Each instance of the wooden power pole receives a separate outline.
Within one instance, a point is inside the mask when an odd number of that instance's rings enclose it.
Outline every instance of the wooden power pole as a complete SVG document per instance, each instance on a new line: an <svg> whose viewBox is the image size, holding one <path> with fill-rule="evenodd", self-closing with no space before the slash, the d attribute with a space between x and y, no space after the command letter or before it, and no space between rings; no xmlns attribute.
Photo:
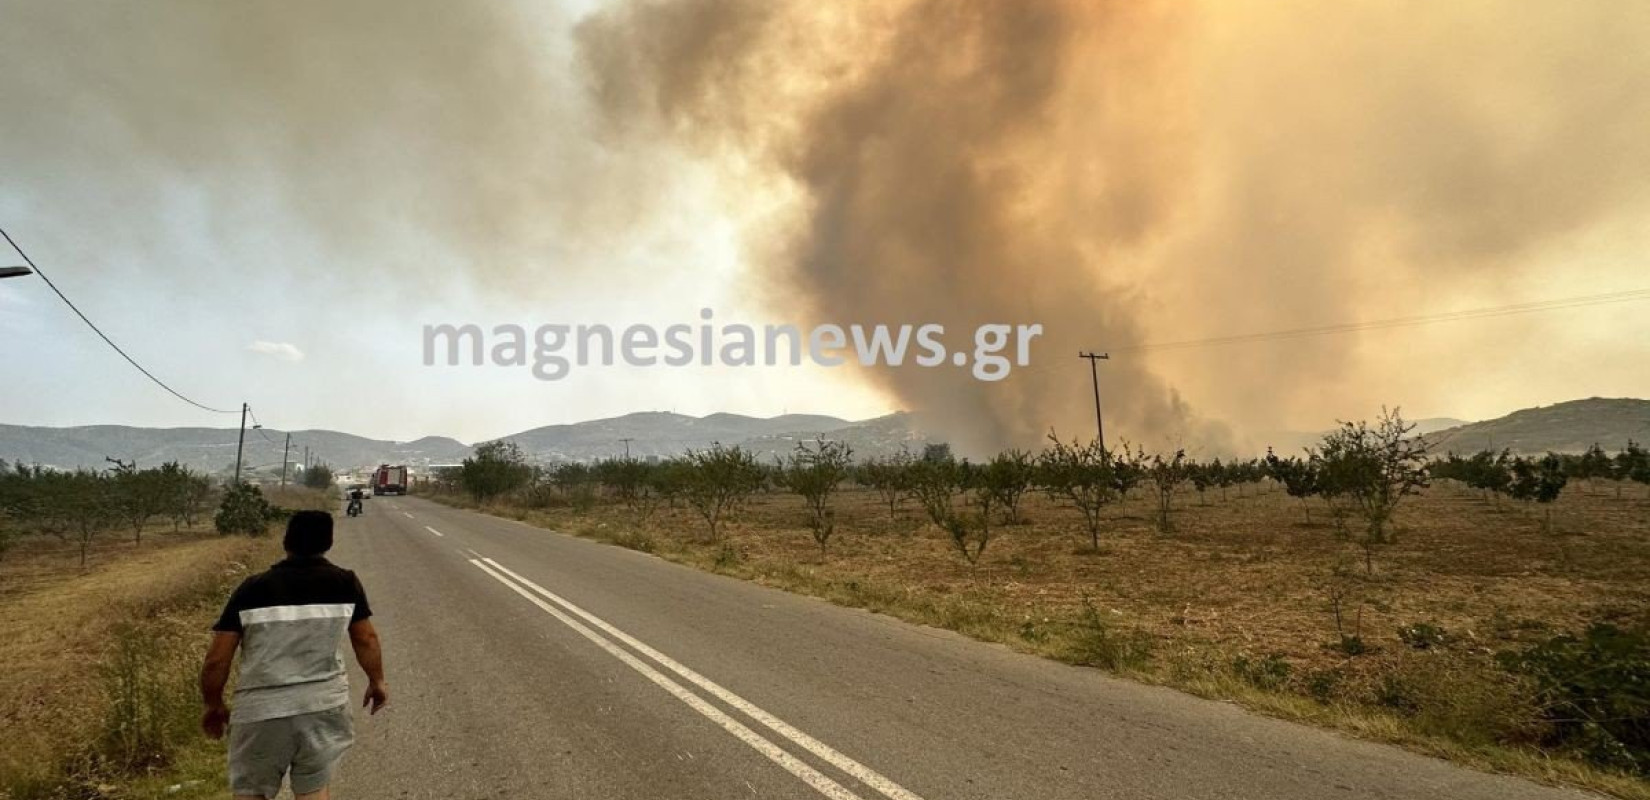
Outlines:
<svg viewBox="0 0 1650 800"><path fill-rule="evenodd" d="M1097 365L1099 360L1109 360L1109 354L1103 353L1079 352L1080 357L1089 360L1091 367L1091 377L1096 411L1097 433L1097 441L1102 452L1106 452L1100 394L1098 383L1098 374Z"/></svg>

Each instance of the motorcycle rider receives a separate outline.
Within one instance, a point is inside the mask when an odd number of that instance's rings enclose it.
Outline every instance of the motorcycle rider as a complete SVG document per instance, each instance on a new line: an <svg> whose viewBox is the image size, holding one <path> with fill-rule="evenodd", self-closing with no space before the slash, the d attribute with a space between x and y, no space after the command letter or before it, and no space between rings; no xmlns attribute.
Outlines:
<svg viewBox="0 0 1650 800"><path fill-rule="evenodd" d="M349 503L346 510L347 514L353 516L360 515L364 510L363 501L365 496L363 492L360 488L354 488L349 495Z"/></svg>

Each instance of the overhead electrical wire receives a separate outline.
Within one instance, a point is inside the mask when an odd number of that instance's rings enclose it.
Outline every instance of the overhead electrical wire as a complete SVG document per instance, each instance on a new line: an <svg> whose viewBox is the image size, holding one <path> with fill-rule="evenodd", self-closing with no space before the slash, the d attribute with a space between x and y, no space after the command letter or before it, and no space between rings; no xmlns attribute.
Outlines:
<svg viewBox="0 0 1650 800"><path fill-rule="evenodd" d="M10 236L1 228L0 234L23 259L28 265L48 286L86 325L123 358L152 382L176 398L205 411L222 414L238 414L240 410L228 410L211 407L189 398L162 381L142 365L118 345L82 312L50 279Z"/></svg>
<svg viewBox="0 0 1650 800"><path fill-rule="evenodd" d="M1184 349L1299 338L1353 332L1408 327L1470 319L1480 319L1650 299L1650 289L1637 289L1590 295L1421 315L1292 329L1167 342L1126 345L1111 348L1110 353L1145 352Z"/></svg>

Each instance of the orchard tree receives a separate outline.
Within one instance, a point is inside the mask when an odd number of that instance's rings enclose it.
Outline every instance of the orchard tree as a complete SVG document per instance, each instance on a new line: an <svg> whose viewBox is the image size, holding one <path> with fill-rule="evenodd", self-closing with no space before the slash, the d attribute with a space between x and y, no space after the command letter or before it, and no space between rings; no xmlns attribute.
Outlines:
<svg viewBox="0 0 1650 800"><path fill-rule="evenodd" d="M1281 484L1289 496L1300 500L1305 511L1306 523L1311 524L1309 499L1320 492L1318 469L1313 461L1296 457L1285 459L1279 458L1269 448L1266 460L1266 469L1271 478Z"/></svg>
<svg viewBox="0 0 1650 800"><path fill-rule="evenodd" d="M783 464L779 476L779 482L785 488L801 496L808 511L808 525L822 557L826 554L829 541L835 529L835 516L830 504L831 498L842 482L848 478L852 470L852 449L844 443L827 441L821 436L813 443L798 443L789 460Z"/></svg>
<svg viewBox="0 0 1650 800"><path fill-rule="evenodd" d="M627 457L600 460L596 463L591 471L596 480L606 487L612 490L627 507L635 508L639 502L645 500L650 488L647 480L649 473L648 465L636 459Z"/></svg>
<svg viewBox="0 0 1650 800"><path fill-rule="evenodd" d="M501 495L524 487L532 480L533 470L526 462L525 456L517 443L503 440L495 440L476 445L474 455L463 460L459 473L459 482L478 504L485 504Z"/></svg>
<svg viewBox="0 0 1650 800"><path fill-rule="evenodd" d="M1614 457L1614 477L1617 481L1617 497L1620 498L1622 485L1629 481L1650 485L1650 453L1630 438L1624 449Z"/></svg>
<svg viewBox="0 0 1650 800"><path fill-rule="evenodd" d="M671 508L675 508L678 499L683 496L690 479L692 468L683 459L673 458L657 463L649 473L648 481L651 491L666 501Z"/></svg>
<svg viewBox="0 0 1650 800"><path fill-rule="evenodd" d="M1037 463L1037 482L1053 500L1067 502L1081 513L1094 550L1098 550L1101 523L1100 510L1118 495L1115 470L1116 464L1095 440L1083 445L1074 439L1070 444L1060 441L1052 431L1049 435L1050 445L1039 455Z"/></svg>
<svg viewBox="0 0 1650 800"><path fill-rule="evenodd" d="M1022 498L1031 487L1036 466L1031 455L1025 451L1014 449L996 455L979 470L976 477L980 487L978 494L990 495L984 499L986 504L1000 507L1005 513L1005 520L1011 524L1020 522L1019 509Z"/></svg>
<svg viewBox="0 0 1650 800"><path fill-rule="evenodd" d="M1119 451L1115 455L1102 450L1100 456L1108 465L1110 477L1110 485L1116 494L1118 501L1127 502L1130 492L1140 485L1146 478L1149 461L1143 449L1137 448L1131 451L1128 442L1123 442Z"/></svg>
<svg viewBox="0 0 1650 800"><path fill-rule="evenodd" d="M1545 507L1543 529L1551 533L1551 503L1559 497L1568 480L1561 457L1551 452L1539 459L1518 458L1511 462L1510 469L1512 479L1507 492L1515 499L1528 503L1537 503Z"/></svg>
<svg viewBox="0 0 1650 800"><path fill-rule="evenodd" d="M911 466L915 458L908 452L902 452L879 459L870 459L858 466L855 472L858 482L875 490L888 508L890 520L895 517L896 507L910 493Z"/></svg>
<svg viewBox="0 0 1650 800"><path fill-rule="evenodd" d="M1157 503L1157 525L1160 533L1168 533L1173 529L1170 516L1173 495L1177 487L1186 481L1193 467L1186 462L1184 450L1177 450L1170 457L1166 458L1159 454L1154 454L1147 469L1147 475L1152 482Z"/></svg>
<svg viewBox="0 0 1650 800"><path fill-rule="evenodd" d="M951 457L949 447L938 453L931 444L922 458L911 463L908 469L909 493L922 507L932 522L943 529L955 515L953 509L953 498L963 487L965 468Z"/></svg>
<svg viewBox="0 0 1650 800"><path fill-rule="evenodd" d="M167 504L166 476L159 470L140 470L135 461L129 464L119 459L105 459L114 465L111 476L117 516L132 529L135 543L141 543L143 529L151 519L163 513Z"/></svg>
<svg viewBox="0 0 1650 800"><path fill-rule="evenodd" d="M725 447L719 443L714 443L708 450L688 450L684 461L690 466L685 475L684 495L689 505L703 517L708 525L711 542L719 541L720 525L727 513L736 508L763 485L766 479L765 472L752 453L739 447Z"/></svg>
<svg viewBox="0 0 1650 800"><path fill-rule="evenodd" d="M1580 480L1592 482L1614 478L1614 466L1611 458L1596 441L1580 456L1575 458L1573 465L1566 469L1567 476Z"/></svg>
<svg viewBox="0 0 1650 800"><path fill-rule="evenodd" d="M213 490L212 480L208 476L192 472L175 461L163 464L161 469L168 487L166 513L173 525L174 531L184 527L193 527L208 508Z"/></svg>
<svg viewBox="0 0 1650 800"><path fill-rule="evenodd" d="M1217 484L1219 472L1219 463L1217 458L1215 462L1204 464L1199 464L1195 462L1188 462L1186 466L1186 475L1192 484L1199 497L1199 505L1207 505L1206 491Z"/></svg>
<svg viewBox="0 0 1650 800"><path fill-rule="evenodd" d="M1393 541L1392 519L1403 497L1416 493L1428 485L1426 447L1424 439L1410 436L1415 426L1404 421L1398 409L1382 412L1373 428L1363 421L1342 424L1340 429L1325 436L1320 453L1323 473L1336 492L1347 498L1365 523L1358 541L1364 552L1366 573L1373 573L1373 555L1375 550Z"/></svg>

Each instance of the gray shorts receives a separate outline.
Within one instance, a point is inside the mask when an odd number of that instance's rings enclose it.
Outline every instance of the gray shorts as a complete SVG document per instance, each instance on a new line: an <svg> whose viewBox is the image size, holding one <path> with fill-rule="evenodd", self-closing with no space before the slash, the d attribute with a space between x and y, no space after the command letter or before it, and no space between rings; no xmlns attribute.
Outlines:
<svg viewBox="0 0 1650 800"><path fill-rule="evenodd" d="M354 741L350 706L346 704L331 709L299 715L230 725L228 756L230 786L233 794L274 798L280 790L283 778L289 771L293 794L309 794L326 787L336 763Z"/></svg>

